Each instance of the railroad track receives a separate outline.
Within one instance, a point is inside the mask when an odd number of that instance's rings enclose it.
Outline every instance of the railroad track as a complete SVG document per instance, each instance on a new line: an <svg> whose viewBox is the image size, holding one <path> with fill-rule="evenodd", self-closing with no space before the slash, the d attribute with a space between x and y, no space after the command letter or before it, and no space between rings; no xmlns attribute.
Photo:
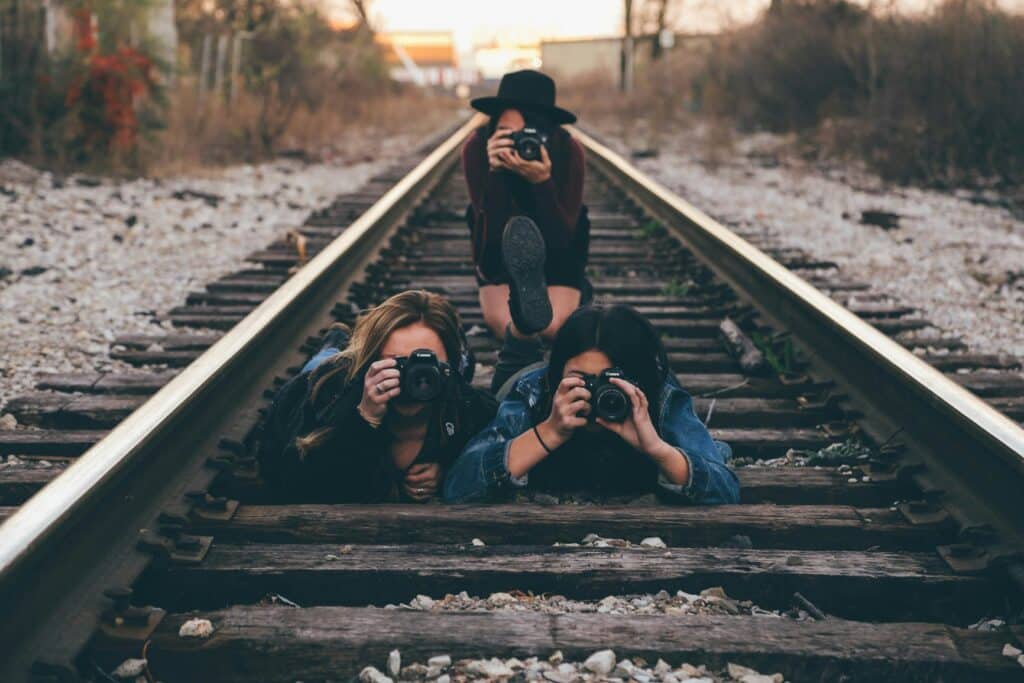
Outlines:
<svg viewBox="0 0 1024 683"><path fill-rule="evenodd" d="M487 384L497 345L483 330L461 213L467 198L454 161L470 122L415 165L380 175L363 191L343 198L301 227L313 258L298 270L295 248L282 242L252 256L253 267L212 283L166 315L182 332L160 338L119 338L115 355L131 363L166 368L136 375L46 377L38 393L12 401L7 409L41 429L0 433L0 453L77 462L31 500L24 499L53 477L52 468L23 481L0 470L0 498L10 519L0 530L1 671L3 680L92 676L144 651L158 680L312 680L348 678L399 647L406 662L435 656L546 656L557 649L578 659L607 646L628 655L722 666L730 660L804 680L1019 680L1024 669L1001 652L1006 642L1021 647L1021 626L986 632L965 627L983 617L1019 613L1024 506L1017 499L1024 479L1023 382L1012 360L971 354L956 339L936 333L915 312L871 296L864 284L836 278L831 265L764 243L768 256L652 183L582 131L591 165L586 194L593 222L590 272L599 302L629 302L647 314L664 334L672 366L716 436L733 444L744 504L711 508L661 506L641 500L457 506L283 504L270 500L255 465L253 435L269 393L302 365L326 325L410 286L441 290L459 307L479 364L475 382ZM694 593L714 586L767 610L787 610L798 592L824 614L809 620L738 615L541 614L503 609L482 613L386 609L420 595L525 591L587 600L679 589ZM771 358L767 368L746 372L718 337L727 316ZM209 618L216 632L207 641L179 637L180 625L194 617ZM629 547L564 546L592 533L633 542ZM810 460L765 466L793 449L810 454ZM656 535L668 549L637 546ZM834 446L857 440L869 449ZM850 302L863 320L838 305Z"/></svg>

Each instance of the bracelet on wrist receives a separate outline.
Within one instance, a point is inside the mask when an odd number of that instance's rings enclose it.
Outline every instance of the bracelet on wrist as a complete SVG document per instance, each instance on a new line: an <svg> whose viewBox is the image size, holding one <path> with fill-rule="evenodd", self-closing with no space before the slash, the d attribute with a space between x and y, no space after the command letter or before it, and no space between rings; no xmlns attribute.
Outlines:
<svg viewBox="0 0 1024 683"><path fill-rule="evenodd" d="M533 425L533 431L537 440L548 455L552 454L552 449L548 447L541 436L539 431L537 425Z"/></svg>
<svg viewBox="0 0 1024 683"><path fill-rule="evenodd" d="M357 412L364 421L370 426L375 429L379 427L382 423L382 419L380 418L369 415L365 412L361 404L357 405Z"/></svg>

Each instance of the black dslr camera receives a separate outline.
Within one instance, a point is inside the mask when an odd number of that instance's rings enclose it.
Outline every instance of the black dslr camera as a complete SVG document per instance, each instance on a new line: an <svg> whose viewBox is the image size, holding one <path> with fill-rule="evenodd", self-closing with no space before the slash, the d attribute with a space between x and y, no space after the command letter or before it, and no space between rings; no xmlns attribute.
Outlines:
<svg viewBox="0 0 1024 683"><path fill-rule="evenodd" d="M523 160L530 161L538 161L542 159L541 147L547 145L548 135L539 132L536 128L527 127L517 131L512 132L509 136L518 154Z"/></svg>
<svg viewBox="0 0 1024 683"><path fill-rule="evenodd" d="M609 422L624 422L629 415L632 409L631 401L628 395L620 388L610 381L614 378L628 380L619 368L613 368L604 369L600 375L584 377L586 389L591 393L590 403L592 408L587 418L592 422L597 418L601 418Z"/></svg>
<svg viewBox="0 0 1024 683"><path fill-rule="evenodd" d="M399 400L406 402L431 402L442 394L446 384L451 375L451 367L446 363L439 361L435 353L426 349L417 349L408 356L396 358L396 367L400 373L400 389Z"/></svg>

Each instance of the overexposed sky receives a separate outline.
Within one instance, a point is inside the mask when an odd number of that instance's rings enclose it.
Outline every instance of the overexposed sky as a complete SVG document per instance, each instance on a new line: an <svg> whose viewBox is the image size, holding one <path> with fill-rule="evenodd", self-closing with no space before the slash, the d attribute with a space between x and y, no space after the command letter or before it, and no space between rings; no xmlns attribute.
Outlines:
<svg viewBox="0 0 1024 683"><path fill-rule="evenodd" d="M622 30L623 0L511 0L504 2L489 0L370 0L370 16L376 28L383 31L440 30L453 32L459 51L468 51L472 46L494 42L504 45L533 44L546 38L570 38L614 35ZM672 6L676 28L687 31L713 31L724 25L750 20L768 4L770 0L674 0ZM861 4L892 5L910 11L921 10L935 4L938 0L858 0ZM1024 0L997 0L997 4L1012 10L1024 10ZM348 0L324 0L338 14L343 14L348 6ZM643 0L634 0L634 7L643 6Z"/></svg>

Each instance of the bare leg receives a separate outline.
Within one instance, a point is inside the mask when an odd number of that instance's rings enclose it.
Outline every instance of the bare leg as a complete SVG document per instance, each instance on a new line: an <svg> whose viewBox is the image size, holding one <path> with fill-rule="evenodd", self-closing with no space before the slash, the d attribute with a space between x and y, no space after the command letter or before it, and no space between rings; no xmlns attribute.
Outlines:
<svg viewBox="0 0 1024 683"><path fill-rule="evenodd" d="M553 316L551 324L540 333L542 338L549 342L553 340L558 331L567 318L579 307L581 298L581 291L572 287L562 286L548 286L548 294L553 308Z"/></svg>
<svg viewBox="0 0 1024 683"><path fill-rule="evenodd" d="M479 288L479 299L483 316L485 323L492 333L499 341L504 339L506 330L511 321L511 317L508 304L509 290L509 285L499 284L501 285L484 285Z"/></svg>

